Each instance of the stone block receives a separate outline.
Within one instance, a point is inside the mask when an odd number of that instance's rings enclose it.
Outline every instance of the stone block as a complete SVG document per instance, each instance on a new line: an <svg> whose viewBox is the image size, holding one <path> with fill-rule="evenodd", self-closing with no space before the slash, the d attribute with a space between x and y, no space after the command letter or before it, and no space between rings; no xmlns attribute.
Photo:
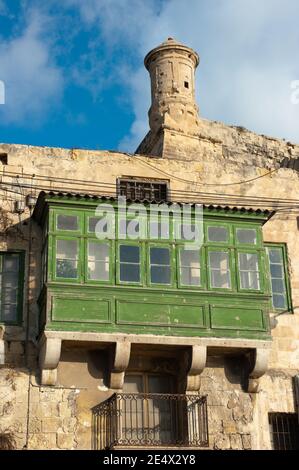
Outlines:
<svg viewBox="0 0 299 470"><path fill-rule="evenodd" d="M243 449L246 450L251 450L252 446L251 439L251 435L249 434L244 434L241 436L242 440Z"/></svg>
<svg viewBox="0 0 299 470"><path fill-rule="evenodd" d="M57 435L57 447L60 449L69 449L69 450L74 448L74 434L70 434L58 432Z"/></svg>
<svg viewBox="0 0 299 470"><path fill-rule="evenodd" d="M57 446L56 441L56 433L39 433L37 434L33 434L29 435L28 444L28 449L36 450L55 449L56 449Z"/></svg>
<svg viewBox="0 0 299 470"><path fill-rule="evenodd" d="M57 418L44 418L42 422L42 432L47 433L57 432L58 429L61 425L61 419Z"/></svg>
<svg viewBox="0 0 299 470"><path fill-rule="evenodd" d="M231 449L230 448L230 441L229 436L222 434L217 434L214 439L214 449L219 450Z"/></svg>
<svg viewBox="0 0 299 470"><path fill-rule="evenodd" d="M223 432L225 435L232 434L236 433L237 432L237 428L236 423L235 423L232 421L223 421L222 424Z"/></svg>
<svg viewBox="0 0 299 470"><path fill-rule="evenodd" d="M72 414L72 410L71 409L68 405L68 402L61 402L57 404L58 410L58 412L60 417L65 418L70 418Z"/></svg>
<svg viewBox="0 0 299 470"><path fill-rule="evenodd" d="M231 449L236 450L241 450L243 447L241 436L238 434L231 434L230 437Z"/></svg>

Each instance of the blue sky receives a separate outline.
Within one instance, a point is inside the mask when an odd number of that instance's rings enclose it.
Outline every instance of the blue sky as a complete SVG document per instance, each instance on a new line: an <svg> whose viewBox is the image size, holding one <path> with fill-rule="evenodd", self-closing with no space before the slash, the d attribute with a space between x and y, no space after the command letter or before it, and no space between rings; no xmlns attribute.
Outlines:
<svg viewBox="0 0 299 470"><path fill-rule="evenodd" d="M147 112L150 105L150 87L148 75L143 65L143 58L147 52L170 36L196 49L202 58L197 73L197 99L202 117L243 126L260 133L293 141L299 143L299 105L291 104L291 82L299 79L299 0L172 0L0 0L0 80L5 83L6 103L0 106L0 142L97 149L116 149L133 152L148 130Z"/></svg>

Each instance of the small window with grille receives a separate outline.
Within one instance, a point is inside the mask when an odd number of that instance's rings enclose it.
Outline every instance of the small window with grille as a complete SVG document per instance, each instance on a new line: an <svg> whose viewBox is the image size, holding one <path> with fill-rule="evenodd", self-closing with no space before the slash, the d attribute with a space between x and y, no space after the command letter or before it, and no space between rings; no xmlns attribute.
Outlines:
<svg viewBox="0 0 299 470"><path fill-rule="evenodd" d="M141 201L146 200L152 202L162 202L167 200L167 183L155 180L149 180L145 181L136 179L118 179L118 195L124 196L128 199L133 200L137 200Z"/></svg>
<svg viewBox="0 0 299 470"><path fill-rule="evenodd" d="M299 450L299 423L297 414L285 413L269 413L269 419L270 433L272 448L274 450Z"/></svg>

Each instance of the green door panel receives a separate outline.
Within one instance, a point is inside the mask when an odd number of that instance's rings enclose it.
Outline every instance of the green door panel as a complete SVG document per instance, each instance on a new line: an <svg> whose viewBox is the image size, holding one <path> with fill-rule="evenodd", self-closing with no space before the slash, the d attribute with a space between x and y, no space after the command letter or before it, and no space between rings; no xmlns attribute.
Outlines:
<svg viewBox="0 0 299 470"><path fill-rule="evenodd" d="M178 327L199 327L204 328L204 307L201 305L183 305L143 302L116 301L116 322L119 324L146 325L169 326L173 328Z"/></svg>
<svg viewBox="0 0 299 470"><path fill-rule="evenodd" d="M211 328L218 329L222 329L245 330L265 331L266 329L264 325L263 314L263 310L256 308L243 308L215 306L211 306L210 310Z"/></svg>
<svg viewBox="0 0 299 470"><path fill-rule="evenodd" d="M110 302L107 300L90 299L86 298L82 299L71 297L73 298L52 297L52 320L58 322L70 322L93 323L110 323Z"/></svg>

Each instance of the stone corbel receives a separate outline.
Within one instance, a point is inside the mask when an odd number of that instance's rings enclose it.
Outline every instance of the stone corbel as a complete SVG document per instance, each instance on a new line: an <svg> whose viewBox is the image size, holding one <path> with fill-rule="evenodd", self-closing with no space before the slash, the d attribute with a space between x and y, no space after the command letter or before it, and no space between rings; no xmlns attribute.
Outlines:
<svg viewBox="0 0 299 470"><path fill-rule="evenodd" d="M115 345L114 357L113 357L111 369L110 374L110 388L116 390L122 390L124 381L125 372L129 364L131 348L131 343L127 342L117 342Z"/></svg>
<svg viewBox="0 0 299 470"><path fill-rule="evenodd" d="M48 338L44 336L41 340L40 344L39 353L39 365L41 373L41 385L56 385L57 379L57 368L59 363L61 352L61 339L57 338Z"/></svg>
<svg viewBox="0 0 299 470"><path fill-rule="evenodd" d="M189 370L187 374L186 389L186 393L191 393L198 392L200 388L200 375L203 371L205 367L206 363L207 353L207 347L205 346L193 345L191 353L192 357L191 358L191 364Z"/></svg>
<svg viewBox="0 0 299 470"><path fill-rule="evenodd" d="M249 375L248 384L248 393L257 393L259 390L259 380L265 373L268 367L268 363L269 355L270 350L268 349L257 348L254 353L253 360L254 364Z"/></svg>

